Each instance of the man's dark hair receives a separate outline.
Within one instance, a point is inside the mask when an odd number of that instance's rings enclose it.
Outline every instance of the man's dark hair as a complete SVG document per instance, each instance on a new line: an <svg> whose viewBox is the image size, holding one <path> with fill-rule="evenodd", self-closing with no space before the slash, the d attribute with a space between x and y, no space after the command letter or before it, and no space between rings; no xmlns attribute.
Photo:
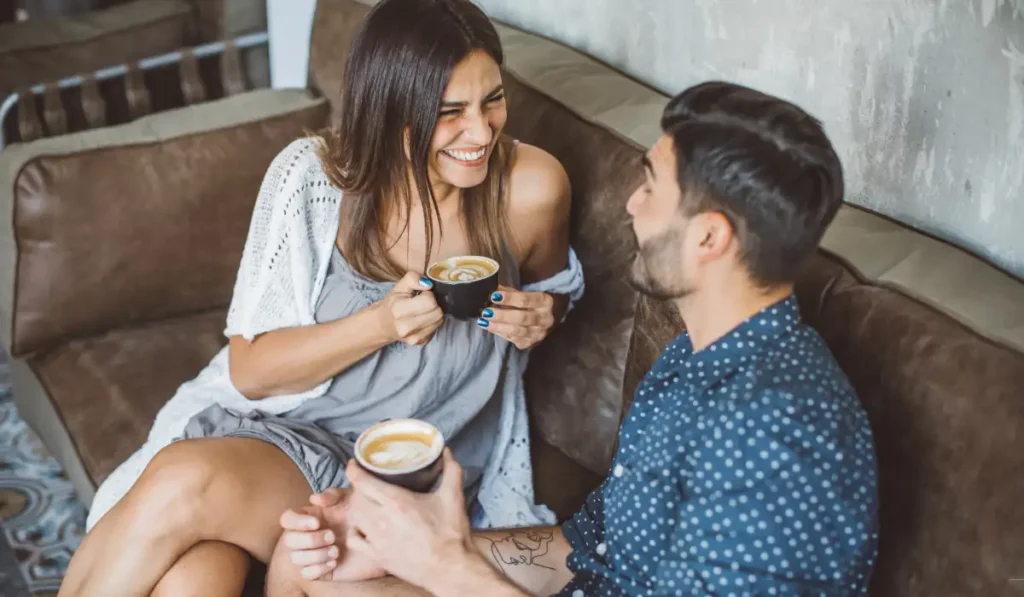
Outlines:
<svg viewBox="0 0 1024 597"><path fill-rule="evenodd" d="M689 88L672 99L664 110L660 126L673 139L683 200L682 209L689 215L714 210L728 217L741 246L740 256L754 280L765 286L794 282L805 260L813 253L841 204L844 190L842 166L819 121L793 104L746 87L724 82L709 82Z"/></svg>

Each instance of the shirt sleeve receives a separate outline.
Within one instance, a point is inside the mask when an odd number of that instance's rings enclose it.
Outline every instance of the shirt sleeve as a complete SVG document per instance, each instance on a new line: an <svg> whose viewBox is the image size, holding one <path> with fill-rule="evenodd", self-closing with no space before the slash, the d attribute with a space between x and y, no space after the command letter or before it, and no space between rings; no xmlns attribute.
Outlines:
<svg viewBox="0 0 1024 597"><path fill-rule="evenodd" d="M799 415L785 396L766 394L747 407L711 414L695 450L688 455L690 476L679 485L679 514L665 551L669 555L658 563L653 584L657 595L856 595L858 571L871 535L866 523L858 517L857 501L862 497L841 488L840 468L835 464L843 459L825 444L816 424Z"/></svg>
<svg viewBox="0 0 1024 597"><path fill-rule="evenodd" d="M595 550L598 544L604 541L604 492L606 481L597 488L591 492L582 507L567 521L562 526L563 533L573 550L573 554L577 559L577 564L582 556ZM573 564L573 559L571 555L569 562L570 568Z"/></svg>

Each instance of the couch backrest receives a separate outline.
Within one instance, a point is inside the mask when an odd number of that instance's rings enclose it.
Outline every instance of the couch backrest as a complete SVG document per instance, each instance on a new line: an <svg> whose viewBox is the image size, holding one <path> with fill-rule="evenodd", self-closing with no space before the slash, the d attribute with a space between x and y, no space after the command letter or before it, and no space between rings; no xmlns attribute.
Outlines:
<svg viewBox="0 0 1024 597"><path fill-rule="evenodd" d="M128 3L78 16L0 24L0 101L20 87L55 81L68 76L94 71L105 67L132 62L192 45L197 41L194 10L186 0L136 0Z"/></svg>
<svg viewBox="0 0 1024 597"><path fill-rule="evenodd" d="M843 207L823 242L823 247L799 283L798 295L804 316L820 332L855 385L872 423L880 465L881 531L880 552L872 583L872 595L1011 595L1010 578L1024 576L1024 380L1024 283L963 251L856 208ZM658 119L668 98L569 48L501 25L509 93L509 132L554 153L567 168L573 185L573 241L585 266L589 291L580 308L532 357L526 381L534 422L544 438L589 468L605 473L614 441L614 425L638 382L668 341L683 330L677 314L668 304L638 298L622 283L635 244L626 227L624 204L640 173L635 159L659 136ZM343 62L354 30L367 9L353 0L321 2L314 25L310 73L312 85L333 101L340 95Z"/></svg>
<svg viewBox="0 0 1024 597"><path fill-rule="evenodd" d="M70 339L227 306L263 172L277 153L292 140L326 124L327 103L300 90L276 91L264 90L150 116L129 124L13 145L0 153L0 212L8 218L0 228L0 328L5 345L15 357L38 351Z"/></svg>

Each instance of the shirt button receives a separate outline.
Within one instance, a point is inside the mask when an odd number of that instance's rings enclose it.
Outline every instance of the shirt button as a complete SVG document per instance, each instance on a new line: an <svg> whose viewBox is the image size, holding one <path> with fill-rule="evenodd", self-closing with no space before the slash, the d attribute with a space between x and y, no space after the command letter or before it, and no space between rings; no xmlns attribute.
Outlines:
<svg viewBox="0 0 1024 597"><path fill-rule="evenodd" d="M624 473L624 469L622 465L618 464L614 467L613 471L613 475L616 477L621 477Z"/></svg>
<svg viewBox="0 0 1024 597"><path fill-rule="evenodd" d="M600 543L596 546L596 552L599 556L603 556L607 552L607 548L606 544L604 542Z"/></svg>
<svg viewBox="0 0 1024 597"><path fill-rule="evenodd" d="M582 590L577 589L572 593L572 597L584 597L584 594Z"/></svg>

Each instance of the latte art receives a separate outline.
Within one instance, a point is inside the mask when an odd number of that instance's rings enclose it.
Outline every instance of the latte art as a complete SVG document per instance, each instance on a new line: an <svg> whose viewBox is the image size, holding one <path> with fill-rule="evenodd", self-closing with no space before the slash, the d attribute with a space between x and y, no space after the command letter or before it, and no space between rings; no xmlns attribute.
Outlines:
<svg viewBox="0 0 1024 597"><path fill-rule="evenodd" d="M482 265L471 263L466 263L462 264L458 264L450 268L447 268L437 272L437 278L443 281L462 282L472 281L487 276L491 273L487 267Z"/></svg>
<svg viewBox="0 0 1024 597"><path fill-rule="evenodd" d="M473 257L462 257L449 259L433 265L429 270L429 276L436 281L454 283L466 283L489 277L497 271L497 264L491 260Z"/></svg>
<svg viewBox="0 0 1024 597"><path fill-rule="evenodd" d="M411 439L396 438L392 439L388 438L381 441L375 446L375 450L368 448L366 455L367 460L372 464L381 468L394 469L402 469L411 468L427 463L431 458L433 451L432 446L424 443L421 438Z"/></svg>
<svg viewBox="0 0 1024 597"><path fill-rule="evenodd" d="M415 492L424 493L429 491L435 486L443 468L442 455L445 443L442 433L428 422L414 419L386 419L362 432L355 441L354 456L359 465L379 479Z"/></svg>

